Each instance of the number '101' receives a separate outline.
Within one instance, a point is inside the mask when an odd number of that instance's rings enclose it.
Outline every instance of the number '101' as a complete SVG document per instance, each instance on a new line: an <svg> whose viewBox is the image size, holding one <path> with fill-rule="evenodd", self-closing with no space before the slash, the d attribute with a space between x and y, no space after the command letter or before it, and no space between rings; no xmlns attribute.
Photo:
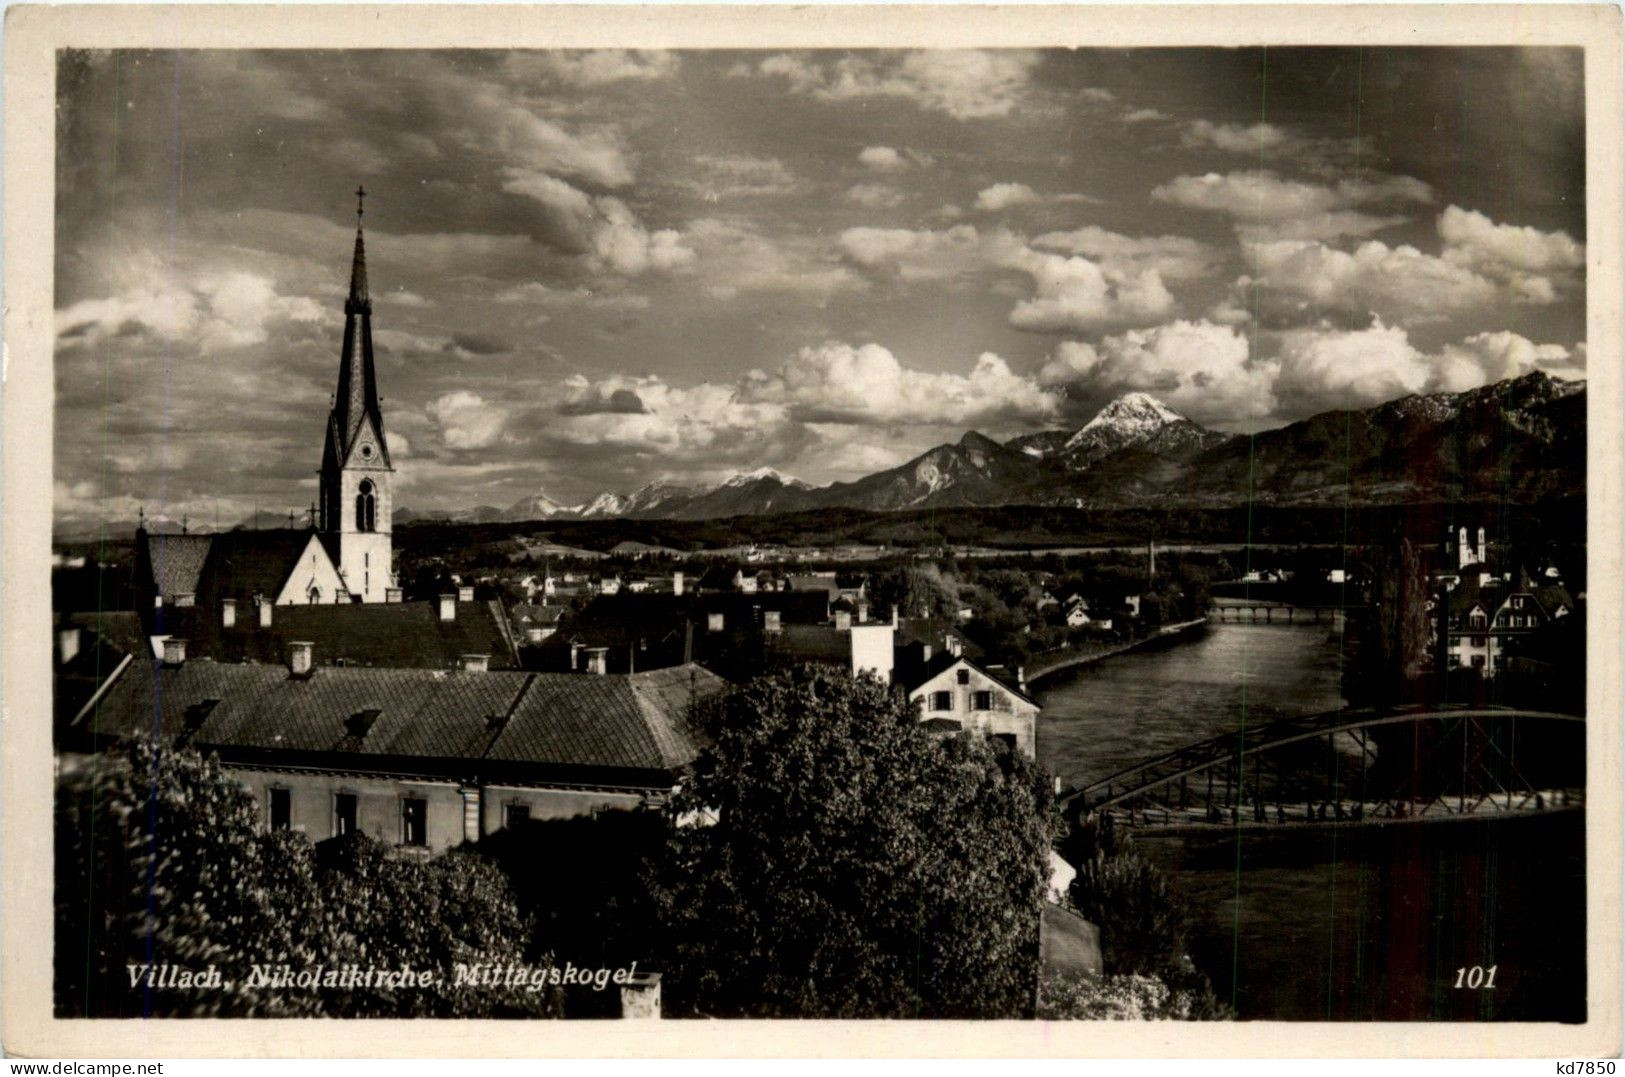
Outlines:
<svg viewBox="0 0 1625 1077"><path fill-rule="evenodd" d="M1492 990L1495 986L1495 979L1498 966L1492 965L1487 968L1476 966L1458 968L1455 982L1453 986L1455 989Z"/></svg>

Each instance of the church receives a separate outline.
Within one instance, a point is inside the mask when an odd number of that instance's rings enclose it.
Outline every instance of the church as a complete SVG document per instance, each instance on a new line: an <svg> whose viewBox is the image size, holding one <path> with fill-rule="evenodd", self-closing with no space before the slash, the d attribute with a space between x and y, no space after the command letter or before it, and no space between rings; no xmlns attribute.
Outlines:
<svg viewBox="0 0 1625 1077"><path fill-rule="evenodd" d="M186 608L204 601L231 601L245 606L399 602L391 538L394 476L379 403L374 358L361 204L358 200L357 223L336 392L328 418L319 474L319 498L306 529L240 530L222 534L156 535L143 528L137 534L137 585L154 607Z"/></svg>

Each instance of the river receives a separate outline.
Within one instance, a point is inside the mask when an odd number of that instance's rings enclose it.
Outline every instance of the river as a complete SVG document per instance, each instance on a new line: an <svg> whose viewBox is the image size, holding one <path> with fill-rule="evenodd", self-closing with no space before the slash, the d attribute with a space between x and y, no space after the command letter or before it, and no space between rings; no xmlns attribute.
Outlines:
<svg viewBox="0 0 1625 1077"><path fill-rule="evenodd" d="M1209 837L1141 836L1139 848L1168 871L1193 908L1192 956L1239 1018L1290 1020L1585 1020L1584 821L1578 812L1524 820L1288 831L1238 838L1226 830ZM1038 759L1069 786L1093 781L1150 756L1247 725L1331 709L1339 705L1340 641L1325 625L1212 624L1198 636L1120 655L1052 677L1039 686ZM1457 969L1496 966L1494 989L1456 989Z"/></svg>

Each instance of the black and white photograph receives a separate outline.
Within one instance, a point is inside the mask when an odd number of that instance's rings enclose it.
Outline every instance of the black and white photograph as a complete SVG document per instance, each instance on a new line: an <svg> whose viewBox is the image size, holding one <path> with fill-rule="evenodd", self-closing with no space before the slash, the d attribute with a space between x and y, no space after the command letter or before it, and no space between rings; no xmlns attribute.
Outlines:
<svg viewBox="0 0 1625 1077"><path fill-rule="evenodd" d="M45 407L7 429L6 480L49 484L25 636L13 587L7 636L50 665L22 719L41 741L29 868L46 894L29 954L44 1016L77 1028L280 1018L493 1020L496 1039L531 1022L836 1020L856 1044L877 1020L1121 1029L1264 1023L1287 1044L1321 1026L1545 1026L1558 1042L1618 1021L1618 870L1618 788L1598 791L1599 762L1618 764L1619 534L1596 549L1597 520L1617 519L1619 426L1618 326L1598 320L1593 51L1618 60L1618 10L1595 42L1275 43L1255 21L1251 43L897 44L551 45L539 18L509 44L65 44L50 50L37 174L45 296L24 351L8 311L8 368L38 377ZM1603 234L1617 257L1617 201Z"/></svg>

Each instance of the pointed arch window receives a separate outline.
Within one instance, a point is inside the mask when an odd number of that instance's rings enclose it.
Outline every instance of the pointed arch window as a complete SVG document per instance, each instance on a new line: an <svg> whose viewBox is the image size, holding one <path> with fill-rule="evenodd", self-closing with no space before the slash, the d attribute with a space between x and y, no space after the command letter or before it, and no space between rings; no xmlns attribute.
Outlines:
<svg viewBox="0 0 1625 1077"><path fill-rule="evenodd" d="M375 506L376 500L374 486L370 480L362 480L356 500L356 530L364 532L371 532L375 530Z"/></svg>

